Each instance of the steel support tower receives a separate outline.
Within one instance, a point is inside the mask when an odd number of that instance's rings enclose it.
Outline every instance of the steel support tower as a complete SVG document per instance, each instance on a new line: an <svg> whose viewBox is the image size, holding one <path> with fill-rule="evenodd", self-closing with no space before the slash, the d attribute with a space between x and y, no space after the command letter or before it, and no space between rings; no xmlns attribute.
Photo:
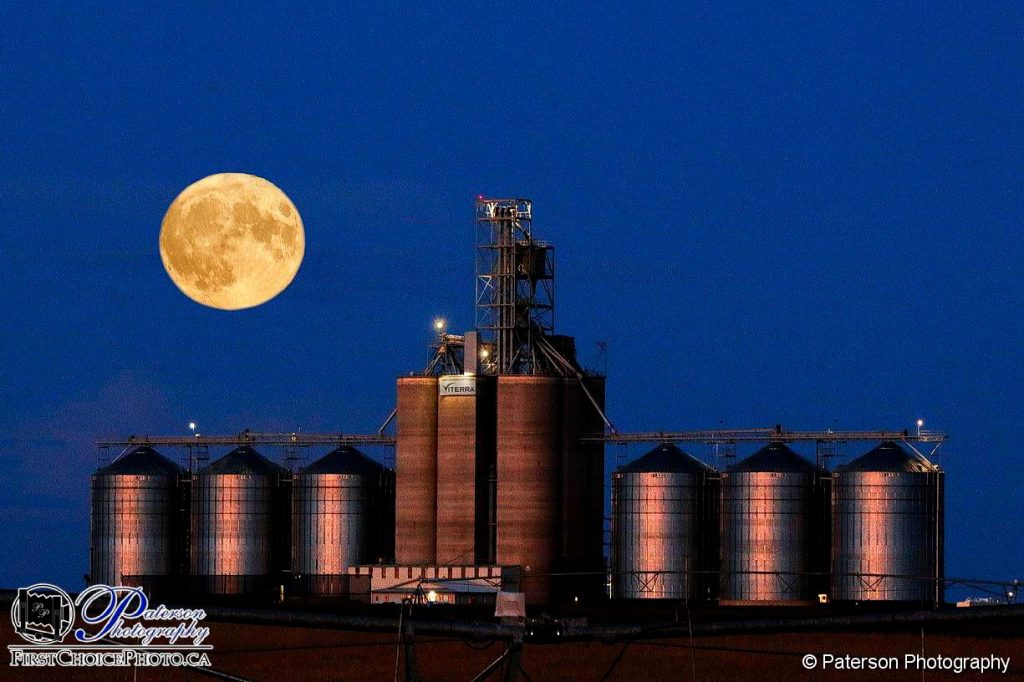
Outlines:
<svg viewBox="0 0 1024 682"><path fill-rule="evenodd" d="M532 235L532 203L526 199L490 199L478 197L476 201L476 325L484 345L492 349L481 370L489 374L557 374L561 373L538 347L541 339L554 333L554 248L551 244L535 240Z"/></svg>

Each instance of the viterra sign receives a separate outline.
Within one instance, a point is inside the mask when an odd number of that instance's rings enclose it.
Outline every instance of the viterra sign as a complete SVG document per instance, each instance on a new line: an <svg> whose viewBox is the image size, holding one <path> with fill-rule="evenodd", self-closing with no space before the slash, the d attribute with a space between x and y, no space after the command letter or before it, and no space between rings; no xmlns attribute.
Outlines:
<svg viewBox="0 0 1024 682"><path fill-rule="evenodd" d="M439 378L439 396L443 397L448 396L457 396L459 395L472 396L476 394L476 381L474 376L443 376Z"/></svg>

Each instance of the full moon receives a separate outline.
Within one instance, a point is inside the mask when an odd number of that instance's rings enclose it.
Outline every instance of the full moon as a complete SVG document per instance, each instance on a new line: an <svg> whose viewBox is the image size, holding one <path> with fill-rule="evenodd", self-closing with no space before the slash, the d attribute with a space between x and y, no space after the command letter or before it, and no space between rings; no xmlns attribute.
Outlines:
<svg viewBox="0 0 1024 682"><path fill-rule="evenodd" d="M206 177L186 187L172 202L163 219L159 240L161 259L170 278L185 295L203 305L224 310L237 310L261 305L281 293L293 280L302 262L305 244L303 225L297 209L283 191L263 178L241 173L221 173Z"/></svg>

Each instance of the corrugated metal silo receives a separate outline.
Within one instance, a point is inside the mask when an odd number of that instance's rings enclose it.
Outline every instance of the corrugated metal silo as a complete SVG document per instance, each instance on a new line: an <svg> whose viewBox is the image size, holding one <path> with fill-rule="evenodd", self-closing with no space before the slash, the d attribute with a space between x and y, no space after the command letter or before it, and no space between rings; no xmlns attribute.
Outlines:
<svg viewBox="0 0 1024 682"><path fill-rule="evenodd" d="M709 467L671 444L662 444L637 460L616 470L612 478L612 584L614 597L628 599L692 599L705 597L706 571L717 564L716 500L717 488L712 478L714 474Z"/></svg>
<svg viewBox="0 0 1024 682"><path fill-rule="evenodd" d="M896 443L886 442L837 470L833 485L833 600L881 600L941 603L943 599L944 485L944 474L941 469L916 453L910 453Z"/></svg>
<svg viewBox="0 0 1024 682"><path fill-rule="evenodd" d="M193 477L192 502L192 572L198 590L218 594L236 594L256 592L269 587L283 557L279 556L282 535L289 531L281 522L282 500L282 481L289 473L248 446L240 446L213 462Z"/></svg>
<svg viewBox="0 0 1024 682"><path fill-rule="evenodd" d="M826 551L822 545L820 527L827 527L826 475L782 443L771 443L730 469L722 481L721 530L722 579L720 596L722 601L788 602L812 600L822 587L820 574L824 571L823 561Z"/></svg>
<svg viewBox="0 0 1024 682"><path fill-rule="evenodd" d="M292 489L293 558L292 572L310 594L336 594L344 592L344 578L348 567L389 558L386 536L393 537L394 473L351 446L341 446L303 469L294 479Z"/></svg>
<svg viewBox="0 0 1024 682"><path fill-rule="evenodd" d="M91 523L91 560L90 579L93 584L122 585L143 585L142 577L162 577L177 573L178 551L178 516L180 467L148 446L141 446L97 471L92 478Z"/></svg>
<svg viewBox="0 0 1024 682"><path fill-rule="evenodd" d="M550 575L559 557L563 433L561 421L564 379L552 377L521 375L503 375L497 378L497 563L504 565L521 565L524 570L522 584L528 602L537 603L550 601L552 594Z"/></svg>
<svg viewBox="0 0 1024 682"><path fill-rule="evenodd" d="M397 493L395 557L398 564L433 564L436 560L437 471L438 377L404 377L397 380L396 449L396 489Z"/></svg>
<svg viewBox="0 0 1024 682"><path fill-rule="evenodd" d="M487 563L493 560L490 538L489 515L490 507L488 477L493 471L495 456L495 402L494 379L487 377L461 376L449 377L441 376L439 380L437 431L437 522L436 555L438 564L460 564Z"/></svg>

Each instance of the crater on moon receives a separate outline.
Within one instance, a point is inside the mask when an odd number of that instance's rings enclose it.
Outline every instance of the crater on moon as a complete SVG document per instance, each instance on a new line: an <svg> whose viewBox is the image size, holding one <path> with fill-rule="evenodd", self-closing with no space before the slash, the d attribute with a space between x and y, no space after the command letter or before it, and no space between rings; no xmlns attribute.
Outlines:
<svg viewBox="0 0 1024 682"><path fill-rule="evenodd" d="M234 310L253 307L269 301L286 288L294 278L302 262L305 244L302 221L294 204L278 187L263 178L241 173L222 173L206 177L186 187L171 204L163 220L160 235L160 254L166 271L181 291L198 303L219 309Z"/></svg>

